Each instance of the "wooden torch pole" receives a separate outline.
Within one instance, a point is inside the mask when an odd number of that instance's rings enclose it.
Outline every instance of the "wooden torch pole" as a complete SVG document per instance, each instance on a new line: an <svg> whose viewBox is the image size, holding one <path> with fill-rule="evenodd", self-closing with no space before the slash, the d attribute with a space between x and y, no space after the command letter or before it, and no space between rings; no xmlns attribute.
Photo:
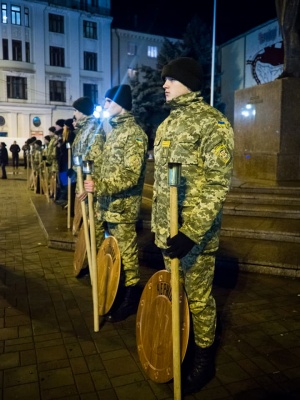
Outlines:
<svg viewBox="0 0 300 400"><path fill-rule="evenodd" d="M67 229L70 229L71 227L71 179L72 178L68 177L68 198L67 217ZM67 142L66 145L67 150L68 154L68 169L72 168L71 167L71 147L69 142Z"/></svg>
<svg viewBox="0 0 300 400"><path fill-rule="evenodd" d="M95 225L94 214L93 197L93 193L88 193L89 218L90 226L91 255L91 262L90 267L92 287L93 308L94 320L94 331L97 332L99 331L99 320L98 297L97 271L96 248ZM89 160L83 162L83 170L86 174L86 180L92 180L93 165L93 161L87 161Z"/></svg>
<svg viewBox="0 0 300 400"><path fill-rule="evenodd" d="M85 239L87 255L88 263L90 269L92 265L91 258L91 251L89 233L88 221L86 212L85 201L81 201L81 205L83 222ZM83 187L82 167L81 166L82 161L81 156L77 156L73 157L73 164L77 167L77 178L78 186L80 194L82 194L84 190Z"/></svg>
<svg viewBox="0 0 300 400"><path fill-rule="evenodd" d="M38 155L38 161L37 178L38 188L39 194L42 194L42 149L40 149Z"/></svg>
<svg viewBox="0 0 300 400"><path fill-rule="evenodd" d="M179 259L177 258L171 260L171 275L172 297L172 327L173 349L173 365L174 387L174 400L181 400L181 352L180 329L180 308L179 285ZM177 163L169 163L168 168L169 173L168 177L170 189L170 237L175 236L178 232L178 192L177 187L179 186L180 180L181 165Z"/></svg>
<svg viewBox="0 0 300 400"><path fill-rule="evenodd" d="M27 183L27 188L30 189L30 173L31 163L30 156L31 158L30 145L29 148L26 150L27 154L27 167L26 171Z"/></svg>

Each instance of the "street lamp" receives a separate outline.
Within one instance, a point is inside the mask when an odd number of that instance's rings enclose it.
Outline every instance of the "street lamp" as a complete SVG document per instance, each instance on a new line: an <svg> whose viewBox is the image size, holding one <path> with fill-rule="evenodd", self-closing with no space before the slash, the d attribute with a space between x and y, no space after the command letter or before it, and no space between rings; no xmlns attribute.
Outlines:
<svg viewBox="0 0 300 400"><path fill-rule="evenodd" d="M214 100L214 85L215 65L215 44L216 38L215 40L216 34L216 0L214 0L213 19L213 28L212 47L212 52L211 71L211 88L210 105L213 106Z"/></svg>

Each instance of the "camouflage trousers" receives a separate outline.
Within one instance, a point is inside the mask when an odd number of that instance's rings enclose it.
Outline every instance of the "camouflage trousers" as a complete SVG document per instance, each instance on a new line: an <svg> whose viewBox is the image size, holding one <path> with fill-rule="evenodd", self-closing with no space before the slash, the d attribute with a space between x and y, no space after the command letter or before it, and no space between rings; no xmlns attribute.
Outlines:
<svg viewBox="0 0 300 400"><path fill-rule="evenodd" d="M179 272L181 281L184 285L188 300L189 307L191 315L195 341L197 345L203 348L207 347L213 344L215 336L216 324L216 304L212 294L212 287L214 275L215 261L215 254L200 254L196 255L191 252L180 260ZM163 253L165 266L168 271L170 271L171 259Z"/></svg>
<svg viewBox="0 0 300 400"><path fill-rule="evenodd" d="M125 286L136 285L140 279L140 275L138 257L137 236L135 223L111 223L109 222L105 223L102 221L97 221L95 225L96 231L96 241L97 249L99 249L105 237L105 224L107 224L107 232L117 240L121 258L122 267L122 271L124 274Z"/></svg>

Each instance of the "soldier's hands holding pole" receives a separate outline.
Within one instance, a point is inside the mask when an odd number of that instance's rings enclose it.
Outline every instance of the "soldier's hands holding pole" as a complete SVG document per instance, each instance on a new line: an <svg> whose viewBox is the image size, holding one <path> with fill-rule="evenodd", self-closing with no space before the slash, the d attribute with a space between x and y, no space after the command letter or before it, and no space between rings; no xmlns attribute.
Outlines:
<svg viewBox="0 0 300 400"><path fill-rule="evenodd" d="M171 259L178 258L180 259L187 255L191 249L192 249L195 244L196 243L187 236L181 232L179 231L176 235L171 238L169 237L167 240L167 245L171 247L166 248L166 253Z"/></svg>

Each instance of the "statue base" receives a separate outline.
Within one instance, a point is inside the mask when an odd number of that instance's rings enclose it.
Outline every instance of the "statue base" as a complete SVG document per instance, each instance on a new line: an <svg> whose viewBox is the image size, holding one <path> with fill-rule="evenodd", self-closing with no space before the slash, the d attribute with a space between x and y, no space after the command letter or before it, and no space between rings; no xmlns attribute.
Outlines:
<svg viewBox="0 0 300 400"><path fill-rule="evenodd" d="M234 175L240 179L257 179L277 181L300 181L300 78L282 78L269 83L240 90L235 92L234 130L235 136L234 167Z"/></svg>

